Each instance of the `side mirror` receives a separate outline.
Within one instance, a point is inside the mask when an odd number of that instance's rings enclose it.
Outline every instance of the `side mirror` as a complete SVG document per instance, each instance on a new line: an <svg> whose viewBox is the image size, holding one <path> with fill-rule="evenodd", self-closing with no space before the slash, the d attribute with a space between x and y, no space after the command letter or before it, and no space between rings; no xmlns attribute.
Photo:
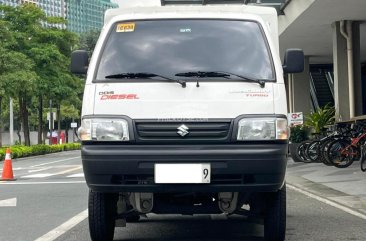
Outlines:
<svg viewBox="0 0 366 241"><path fill-rule="evenodd" d="M299 49L288 49L287 51L286 49L284 60L283 69L285 73L299 73L304 71L304 55L303 50Z"/></svg>
<svg viewBox="0 0 366 241"><path fill-rule="evenodd" d="M89 57L87 51L83 50L77 50L73 52L71 56L71 65L70 69L72 73L77 74L86 74L87 72L88 67L89 63Z"/></svg>

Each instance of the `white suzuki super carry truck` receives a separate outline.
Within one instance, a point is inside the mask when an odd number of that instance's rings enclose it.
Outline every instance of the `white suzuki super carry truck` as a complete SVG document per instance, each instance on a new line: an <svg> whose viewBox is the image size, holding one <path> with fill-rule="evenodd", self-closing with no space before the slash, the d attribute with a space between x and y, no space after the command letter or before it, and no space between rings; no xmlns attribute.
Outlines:
<svg viewBox="0 0 366 241"><path fill-rule="evenodd" d="M286 216L286 194L285 177L288 136L286 96L283 73L294 73L303 71L303 51L296 49L286 51L283 66L280 61L276 10L271 8L245 5L160 5L161 1L144 1L156 6L129 6L107 11L104 26L90 62L85 51L73 52L71 68L73 73L87 74L82 111L82 121L78 136L82 141L82 160L86 181L90 189L89 198L89 226L92 240L113 240L115 225L122 226L131 221L138 221L140 215L149 213L166 214L216 214L221 213L251 215L264 218L264 239L278 241L285 240Z"/></svg>

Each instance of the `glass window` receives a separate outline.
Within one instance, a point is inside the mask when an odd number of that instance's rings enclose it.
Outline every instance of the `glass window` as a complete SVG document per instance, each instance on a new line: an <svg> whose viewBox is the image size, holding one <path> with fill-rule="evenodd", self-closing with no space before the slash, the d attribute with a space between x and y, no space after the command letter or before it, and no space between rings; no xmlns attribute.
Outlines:
<svg viewBox="0 0 366 241"><path fill-rule="evenodd" d="M175 78L177 73L197 71L223 71L263 80L274 80L275 76L269 50L262 30L258 23L251 21L221 20L155 20L153 21L137 21L133 23L135 29L124 31L116 31L128 25L121 23L116 24L112 29L100 60L97 75L97 80L106 80L105 76L124 73L148 72Z"/></svg>

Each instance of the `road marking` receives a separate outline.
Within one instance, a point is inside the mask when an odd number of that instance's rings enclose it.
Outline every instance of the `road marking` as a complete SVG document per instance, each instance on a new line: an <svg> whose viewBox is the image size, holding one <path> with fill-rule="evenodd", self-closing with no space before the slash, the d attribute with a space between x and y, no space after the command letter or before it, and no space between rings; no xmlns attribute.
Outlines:
<svg viewBox="0 0 366 241"><path fill-rule="evenodd" d="M82 168L81 164L80 166L75 167L67 170L56 173L55 175L60 175L75 171L76 170L82 169Z"/></svg>
<svg viewBox="0 0 366 241"><path fill-rule="evenodd" d="M23 170L23 168L13 168L13 171ZM0 169L0 172L4 171L2 170L4 169Z"/></svg>
<svg viewBox="0 0 366 241"><path fill-rule="evenodd" d="M72 157L74 158L69 158L56 161L45 163L40 164L31 166L32 168L46 165L55 163L67 161L75 159L80 159L80 157Z"/></svg>
<svg viewBox="0 0 366 241"><path fill-rule="evenodd" d="M16 207L17 203L17 198L10 198L12 199L0 200L0 207Z"/></svg>
<svg viewBox="0 0 366 241"><path fill-rule="evenodd" d="M23 176L19 177L21 178L42 178L46 177L53 176L53 174L47 173L41 173L37 174L35 174Z"/></svg>
<svg viewBox="0 0 366 241"><path fill-rule="evenodd" d="M60 175L75 171L76 170L78 170L82 168L82 167L80 164L79 166L63 171L55 173L45 173L35 174L31 175L21 176L21 178L41 178L53 176Z"/></svg>
<svg viewBox="0 0 366 241"><path fill-rule="evenodd" d="M0 185L31 185L48 184L75 184L86 183L86 181L63 181L45 182L6 182L0 181Z"/></svg>
<svg viewBox="0 0 366 241"><path fill-rule="evenodd" d="M303 194L307 196L317 200L331 206L339 209L350 214L355 216L366 220L366 215L360 212L358 212L350 208L346 207L328 199L321 197L309 192L287 183L286 186L291 189Z"/></svg>
<svg viewBox="0 0 366 241"><path fill-rule="evenodd" d="M35 240L36 241L50 241L54 240L71 229L78 224L87 218L88 214L88 210L87 209L78 214L59 226L42 236Z"/></svg>
<svg viewBox="0 0 366 241"><path fill-rule="evenodd" d="M43 168L34 170L28 170L28 173L40 172L41 171L47 170L53 168L51 167L45 167L47 168Z"/></svg>
<svg viewBox="0 0 366 241"><path fill-rule="evenodd" d="M84 173L79 173L75 174L67 176L69 178L75 178L80 177L84 177Z"/></svg>

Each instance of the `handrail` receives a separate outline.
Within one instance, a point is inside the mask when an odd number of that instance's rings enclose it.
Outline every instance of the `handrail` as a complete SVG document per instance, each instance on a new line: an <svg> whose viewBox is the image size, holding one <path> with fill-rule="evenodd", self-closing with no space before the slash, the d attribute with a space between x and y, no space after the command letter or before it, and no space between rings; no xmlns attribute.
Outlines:
<svg viewBox="0 0 366 241"><path fill-rule="evenodd" d="M314 104L315 109L318 109L319 107L318 99L317 99L315 86L314 84L314 80L311 73L310 74L310 92L312 100Z"/></svg>
<svg viewBox="0 0 366 241"><path fill-rule="evenodd" d="M327 71L325 72L326 76L327 82L329 86L333 99L334 99L334 83L333 78L330 71Z"/></svg>
<svg viewBox="0 0 366 241"><path fill-rule="evenodd" d="M283 15L285 15L284 11L287 6L289 5L292 0L289 0L285 1L283 5L282 5L280 9L280 13Z"/></svg>

